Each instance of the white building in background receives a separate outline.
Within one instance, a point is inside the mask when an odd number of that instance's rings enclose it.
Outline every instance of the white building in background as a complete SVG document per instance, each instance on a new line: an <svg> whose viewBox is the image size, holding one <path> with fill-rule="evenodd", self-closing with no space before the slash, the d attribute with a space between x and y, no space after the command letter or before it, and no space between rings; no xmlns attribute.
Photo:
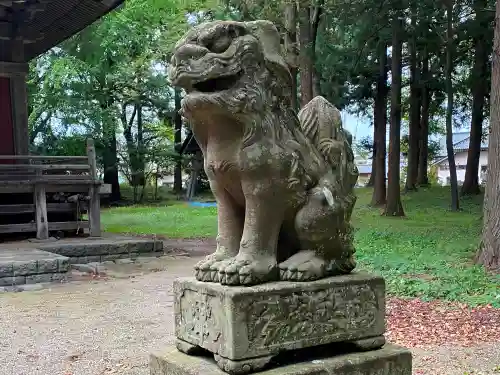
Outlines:
<svg viewBox="0 0 500 375"><path fill-rule="evenodd" d="M372 164L374 160L360 157L355 157L355 163L358 169L359 174L358 179L357 186L361 187L365 186L368 182L371 176L372 172ZM406 160L402 153L400 159L400 165L401 181L404 181L405 176L403 174L404 169L406 166ZM385 176L387 182L388 174L388 158L389 156L387 152L385 162Z"/></svg>
<svg viewBox="0 0 500 375"><path fill-rule="evenodd" d="M470 137L470 132L459 132L453 134L453 146L455 158L455 162L457 169L457 179L459 185L463 184L467 162ZM445 137L441 141L441 147L440 156L435 159L431 166L437 167L437 175L439 183L443 185L448 185L450 182L450 174L447 156ZM484 183L486 179L486 173L488 162L488 139L482 142L481 147L479 167L479 182Z"/></svg>

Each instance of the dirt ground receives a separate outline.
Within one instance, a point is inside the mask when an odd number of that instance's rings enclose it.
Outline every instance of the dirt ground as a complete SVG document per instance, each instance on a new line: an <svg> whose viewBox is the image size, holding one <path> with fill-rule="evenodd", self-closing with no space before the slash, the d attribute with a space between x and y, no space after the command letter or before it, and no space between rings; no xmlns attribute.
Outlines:
<svg viewBox="0 0 500 375"><path fill-rule="evenodd" d="M144 258L138 263L107 264L106 276L92 278L76 273L73 281L44 290L18 293L0 293L0 375L103 375L110 374L133 375L148 375L148 352L160 349L173 341L173 309L172 282L175 277L191 275L194 262L211 248L211 244L199 243L198 250L188 256L172 242L168 248L170 255L159 258ZM414 374L444 375L487 374L500 374L500 342L465 348L456 346L452 343L426 349L414 349Z"/></svg>

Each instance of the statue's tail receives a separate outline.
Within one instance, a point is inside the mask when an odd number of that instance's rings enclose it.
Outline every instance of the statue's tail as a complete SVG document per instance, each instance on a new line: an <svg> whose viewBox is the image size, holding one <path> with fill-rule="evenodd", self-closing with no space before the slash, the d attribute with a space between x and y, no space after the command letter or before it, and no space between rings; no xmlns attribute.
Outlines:
<svg viewBox="0 0 500 375"><path fill-rule="evenodd" d="M343 189L345 193L349 193L353 189L358 177L358 171L354 161L354 155L352 149L352 136L347 130L343 129L340 111L331 103L321 96L317 96L301 109L298 115L302 132L311 141L314 146L322 155L331 167L339 172L339 179L342 183Z"/></svg>

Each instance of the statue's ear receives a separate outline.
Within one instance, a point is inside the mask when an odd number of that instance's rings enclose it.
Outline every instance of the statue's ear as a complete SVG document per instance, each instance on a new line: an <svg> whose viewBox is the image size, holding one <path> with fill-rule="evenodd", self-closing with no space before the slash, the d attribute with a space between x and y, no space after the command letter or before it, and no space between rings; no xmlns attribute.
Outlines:
<svg viewBox="0 0 500 375"><path fill-rule="evenodd" d="M262 47L266 64L269 70L280 77L280 81L286 82L291 88L291 81L292 83L291 75L286 62L282 54L282 46L280 42L280 36L278 30L272 22L264 20L258 20L245 23L246 27L253 36L258 39Z"/></svg>

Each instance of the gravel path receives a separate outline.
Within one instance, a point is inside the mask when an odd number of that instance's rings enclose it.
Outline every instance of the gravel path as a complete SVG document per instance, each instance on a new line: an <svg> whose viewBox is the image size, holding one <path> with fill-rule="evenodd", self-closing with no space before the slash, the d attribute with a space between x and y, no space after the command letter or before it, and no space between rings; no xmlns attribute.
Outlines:
<svg viewBox="0 0 500 375"><path fill-rule="evenodd" d="M158 349L173 341L173 302L171 285L175 277L189 275L196 259L184 257L165 257L158 260L152 260L145 265L121 265L109 270L110 280L82 281L57 286L49 290L30 292L0 294L0 375L104 375L109 374L132 375L148 375L148 353ZM443 346L429 350L415 350L415 374L443 375L484 374L498 374L500 363L500 342L469 348L456 348Z"/></svg>

